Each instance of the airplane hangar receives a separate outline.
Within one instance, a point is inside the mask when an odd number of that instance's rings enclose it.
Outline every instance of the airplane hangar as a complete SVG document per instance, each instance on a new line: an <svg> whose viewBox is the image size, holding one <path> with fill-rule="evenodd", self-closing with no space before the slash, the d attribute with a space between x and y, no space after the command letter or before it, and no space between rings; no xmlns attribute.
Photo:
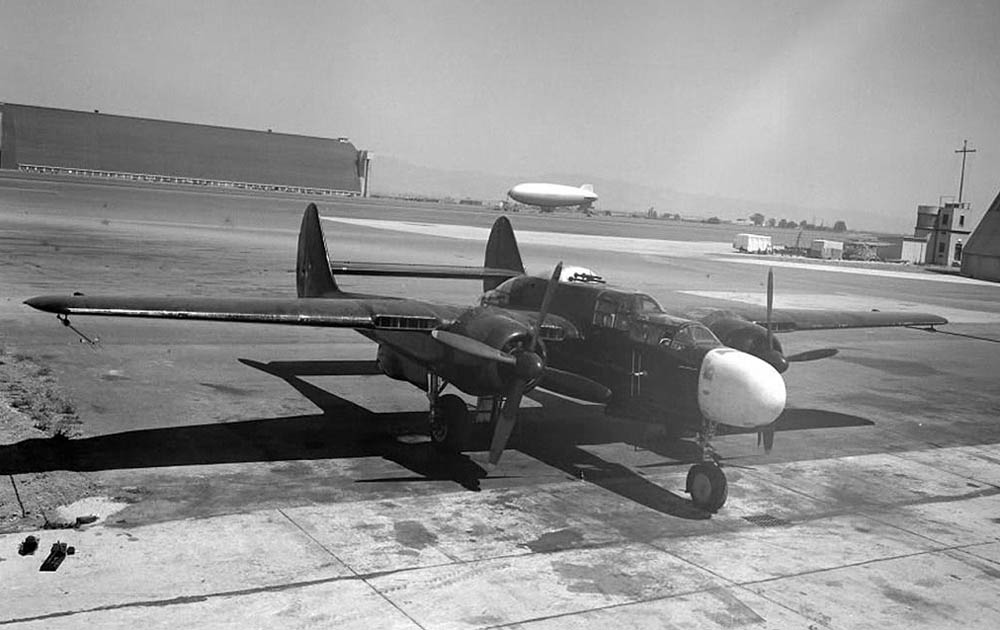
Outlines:
<svg viewBox="0 0 1000 630"><path fill-rule="evenodd" d="M321 194L364 194L364 182L368 167L368 152L359 150L346 138L334 139L152 119L7 103L0 103L0 168L39 173L49 173L134 181L189 184L256 190L269 190Z"/></svg>
<svg viewBox="0 0 1000 630"><path fill-rule="evenodd" d="M969 240L963 252L962 259L962 274L970 277L985 280L1000 281L1000 194L998 194Z"/></svg>

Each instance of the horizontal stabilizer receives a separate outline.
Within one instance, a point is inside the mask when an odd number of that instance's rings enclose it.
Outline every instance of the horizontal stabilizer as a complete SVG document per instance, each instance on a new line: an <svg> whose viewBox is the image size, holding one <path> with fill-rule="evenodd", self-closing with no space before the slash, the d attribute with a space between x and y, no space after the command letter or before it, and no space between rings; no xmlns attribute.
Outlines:
<svg viewBox="0 0 1000 630"><path fill-rule="evenodd" d="M515 270L497 268L449 265L433 265L394 263L339 261L332 261L329 265L335 274L344 275L411 277L461 279L484 279L503 280L524 274Z"/></svg>

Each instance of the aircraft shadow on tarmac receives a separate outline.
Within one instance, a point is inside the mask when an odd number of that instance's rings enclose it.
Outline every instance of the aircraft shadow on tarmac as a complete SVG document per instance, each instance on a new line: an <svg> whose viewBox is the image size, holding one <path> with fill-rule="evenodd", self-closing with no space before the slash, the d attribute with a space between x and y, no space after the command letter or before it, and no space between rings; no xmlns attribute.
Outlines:
<svg viewBox="0 0 1000 630"><path fill-rule="evenodd" d="M416 477L402 476L357 480L361 483L437 481L451 481L476 492L487 472L465 454L445 451L430 442L406 443L392 436L425 432L427 417L423 412L375 413L303 380L300 376L380 374L374 361L291 361L263 363L243 358L240 362L284 380L322 410L322 414L281 417L131 431L80 439L60 437L28 440L0 447L0 474L7 475L63 470L86 471L189 465L367 457L380 456L415 473ZM535 408L522 409L523 418L509 446L573 477L587 481L661 513L688 519L705 519L711 515L693 506L689 499L670 492L627 467L600 458L579 446L617 442L635 443L672 460L664 465L682 464L696 460L699 450L690 442L674 440L650 442L621 428L621 424L608 422L600 408L584 408L537 391L548 412ZM778 430L874 424L862 418L817 410L787 410L792 414ZM470 437L470 450L488 450L490 426L476 425Z"/></svg>

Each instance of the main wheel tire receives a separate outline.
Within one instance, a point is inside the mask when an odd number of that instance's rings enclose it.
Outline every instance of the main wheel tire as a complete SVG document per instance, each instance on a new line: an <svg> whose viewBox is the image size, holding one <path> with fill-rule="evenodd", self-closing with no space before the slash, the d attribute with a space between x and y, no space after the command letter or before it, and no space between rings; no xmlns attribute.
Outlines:
<svg viewBox="0 0 1000 630"><path fill-rule="evenodd" d="M463 448L469 428L468 409L465 401L455 394L445 394L438 399L437 414L432 414L430 432L433 441L449 449L458 451Z"/></svg>
<svg viewBox="0 0 1000 630"><path fill-rule="evenodd" d="M700 463L695 465L689 470L686 488L694 505L703 510L713 513L718 511L725 503L728 496L728 486L726 477L721 468L716 465L707 463Z"/></svg>

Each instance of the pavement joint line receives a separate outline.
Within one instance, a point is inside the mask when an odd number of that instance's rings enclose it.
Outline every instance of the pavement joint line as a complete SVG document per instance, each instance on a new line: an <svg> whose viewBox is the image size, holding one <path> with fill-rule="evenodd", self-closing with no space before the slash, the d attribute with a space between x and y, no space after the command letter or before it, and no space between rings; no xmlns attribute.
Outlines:
<svg viewBox="0 0 1000 630"><path fill-rule="evenodd" d="M929 449L916 449L892 452L875 453L893 457L909 464L918 464L962 479L975 481L992 488L983 489L978 491L961 495L927 497L909 502L885 505L885 507L894 507L965 500L982 496L989 496L1000 493L1000 486L989 482L950 471L931 464L902 457L898 453L930 452L944 448L963 448L961 447L944 447L936 446ZM822 504L835 504L831 500L813 496L795 487L791 487L776 479L765 478L769 471L765 469L772 465L764 465L746 468L747 474L754 476L760 481L774 485ZM811 462L820 462L841 460L853 457L865 457L866 455L856 456L851 455L837 458L823 458L811 460L801 460L792 463ZM847 510L819 513L817 517L847 513ZM810 518L798 522L802 522L816 519Z"/></svg>
<svg viewBox="0 0 1000 630"><path fill-rule="evenodd" d="M211 599L243 596L264 593L271 593L342 581L359 580L364 580L365 576L356 574L348 576L337 576L262 586L193 595L179 596L167 599L133 601L116 604L111 604L76 610L54 612L36 616L0 620L0 626L5 625L72 616L80 614L135 608L148 608L163 607L203 602Z"/></svg>
<svg viewBox="0 0 1000 630"><path fill-rule="evenodd" d="M836 503L830 499L815 496L798 488L789 486L784 483L777 480L765 477L766 472L757 467L757 468L752 467L746 472L750 475L756 477L758 481L776 486L782 489L806 498L821 504L832 505L836 505ZM825 459L807 460L812 462L819 461L829 461Z"/></svg>
<svg viewBox="0 0 1000 630"><path fill-rule="evenodd" d="M960 545L945 546L903 554L894 555L835 566L815 569L757 580L751 580L740 582L734 582L735 585L746 587L806 576L820 574L844 569L853 568L926 555L946 553L950 551L962 551L966 547L974 546L982 543L971 543Z"/></svg>
<svg viewBox="0 0 1000 630"><path fill-rule="evenodd" d="M565 618L600 611L611 610L628 606L659 601L664 601L696 594L727 589L729 585L713 585L706 587L686 590L661 596L635 599L635 600L591 607L585 609L535 617L513 621L501 624L482 627L486 630L514 627L535 622ZM733 587L738 585L730 583ZM760 595L749 591L755 595Z"/></svg>
<svg viewBox="0 0 1000 630"><path fill-rule="evenodd" d="M970 548L996 544L996 541L992 542L984 543L977 543L968 545L964 548L955 550L956 551L981 561L996 565L1000 565L1000 560L996 560L979 555L970 550ZM967 560L959 560L965 562Z"/></svg>
<svg viewBox="0 0 1000 630"><path fill-rule="evenodd" d="M218 598L233 597L262 593L277 592L342 581L363 581L366 585L420 628L425 628L374 586L369 580L389 575L412 572L428 569L524 557L530 555L550 555L603 547L626 546L631 543L621 541L555 550L550 552L530 552L518 554L507 554L490 557L389 570L360 573L346 563L305 531L292 519L279 509L280 513L307 536L350 571L352 575L345 575L322 578L194 595L190 595L158 600L145 600L112 604L85 609L55 612L37 616L0 620L0 626L90 613L131 608L160 607L196 603ZM705 589L697 589L676 595L695 593Z"/></svg>
<svg viewBox="0 0 1000 630"><path fill-rule="evenodd" d="M978 478L949 470L935 463L919 461L902 456L901 453L924 452L931 452L945 448L963 448L961 447L935 447L937 448L911 451L886 452L885 455L901 460L910 464L917 464L931 468L948 475L955 476L966 480L970 480L1000 490L1000 485L995 484ZM988 459L972 454L971 457L995 464ZM962 495L962 498L975 498L968 495ZM969 459L970 456L964 456L960 459Z"/></svg>
<svg viewBox="0 0 1000 630"><path fill-rule="evenodd" d="M373 585L369 580L370 575L364 575L359 573L349 564L341 559L332 551L315 538L293 519L282 509L278 507L277 511L286 519L307 537L352 573L353 579L357 579L361 581L376 594L419 628L426 628L404 610L395 602Z"/></svg>
<svg viewBox="0 0 1000 630"><path fill-rule="evenodd" d="M928 535L913 531L901 525L889 522L866 510L859 513L870 519L886 526L929 541L937 545L941 545L941 549L958 549L986 544L990 544L991 541L982 541L950 546L946 543L936 539ZM1000 539L1000 537L995 537L994 541Z"/></svg>
<svg viewBox="0 0 1000 630"><path fill-rule="evenodd" d="M835 628L826 621L811 616L805 612L801 611L790 605L773 597L766 593L754 591L747 586L742 584L736 584L734 588L764 599L796 615L800 616L825 628L831 629ZM810 629L815 627L810 623Z"/></svg>
<svg viewBox="0 0 1000 630"><path fill-rule="evenodd" d="M70 611L62 611L31 617L0 620L0 626L106 611L134 608L171 606L202 602L212 599L282 591L341 581L360 580L421 629L425 627L414 619L368 581L372 578L455 564L465 564L538 554L544 555L565 553L582 549L621 546L622 542L596 544L585 547L576 547L548 552L530 552L526 554L512 554L426 566L360 574L314 538L279 508L280 513L308 537L352 572L351 576L338 576L226 591L156 600L143 600ZM724 582L710 587L687 590L660 597L645 598L577 611L516 621L491 627L500 628L536 621L566 617L593 611L617 608L629 605L675 598L708 591L729 588L739 588L760 596L797 614L803 614L747 587L754 585L764 584L781 580L905 558L950 551L961 551L988 543L977 542L967 544L946 546L907 554L903 554L759 580L736 582L652 543L639 543L666 554L709 574Z"/></svg>

